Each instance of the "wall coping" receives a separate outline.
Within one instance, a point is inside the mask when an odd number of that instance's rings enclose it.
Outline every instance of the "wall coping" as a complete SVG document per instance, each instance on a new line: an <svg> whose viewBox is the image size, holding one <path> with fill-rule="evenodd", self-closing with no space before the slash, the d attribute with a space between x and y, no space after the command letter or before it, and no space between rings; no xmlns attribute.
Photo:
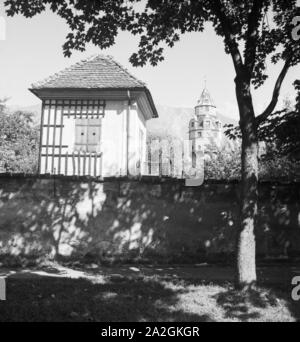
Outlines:
<svg viewBox="0 0 300 342"><path fill-rule="evenodd" d="M33 180L31 179L52 180L74 181L81 182L93 182L97 183L112 182L138 182L154 184L170 184L185 185L185 180L164 176L161 177L157 176L124 177L108 177L100 178L102 177L82 176L68 176L60 175L42 174L44 175L36 174L14 173L0 173L0 181L6 179L24 179ZM263 180L258 182L259 184L276 186L277 185L300 185L300 181L298 180L293 181L281 180L265 181ZM215 184L218 185L236 185L241 182L238 180L220 180L206 179L203 185Z"/></svg>

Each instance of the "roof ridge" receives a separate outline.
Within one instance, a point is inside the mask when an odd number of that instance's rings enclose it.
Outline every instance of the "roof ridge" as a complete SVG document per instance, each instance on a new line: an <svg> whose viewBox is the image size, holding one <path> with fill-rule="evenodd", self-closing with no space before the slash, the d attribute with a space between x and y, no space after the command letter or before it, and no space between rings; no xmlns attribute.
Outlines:
<svg viewBox="0 0 300 342"><path fill-rule="evenodd" d="M110 55L100 54L93 54L59 71L40 81L31 84L31 89L47 87L49 86L49 84L58 82L69 74L70 76L78 71L80 74L80 70L88 68L90 61L91 63L95 62L95 70L96 74L98 69L102 67L97 64L101 65L101 61L106 62L103 68L110 67L115 69L115 72L119 72L121 78L125 79L127 78L128 87L132 87L131 83L137 87L147 88L146 83L142 81L130 73L128 69L114 59L114 57ZM125 82L125 88L126 86L126 80Z"/></svg>
<svg viewBox="0 0 300 342"><path fill-rule="evenodd" d="M113 62L122 70L131 78L141 84L141 85L146 87L147 86L145 82L142 81L130 73L128 69L126 68L121 64L115 60L113 56L109 55L106 56Z"/></svg>

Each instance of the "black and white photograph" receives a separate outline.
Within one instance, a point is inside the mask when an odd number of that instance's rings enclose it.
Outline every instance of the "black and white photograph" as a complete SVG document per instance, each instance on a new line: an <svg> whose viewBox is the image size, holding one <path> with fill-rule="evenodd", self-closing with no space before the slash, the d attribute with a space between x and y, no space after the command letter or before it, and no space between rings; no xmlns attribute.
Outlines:
<svg viewBox="0 0 300 342"><path fill-rule="evenodd" d="M300 322L300 0L0 0L0 322L66 322L96 324L97 337L122 337L130 340L138 337L199 337L207 322Z"/></svg>

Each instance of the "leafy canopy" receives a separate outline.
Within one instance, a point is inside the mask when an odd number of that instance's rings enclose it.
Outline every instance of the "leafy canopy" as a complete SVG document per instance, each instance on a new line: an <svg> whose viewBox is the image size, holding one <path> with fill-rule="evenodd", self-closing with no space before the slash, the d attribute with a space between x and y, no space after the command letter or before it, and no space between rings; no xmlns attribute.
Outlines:
<svg viewBox="0 0 300 342"><path fill-rule="evenodd" d="M267 143L270 150L268 154L269 160L276 155L279 156L285 156L294 159L300 159L300 84L300 80L296 80L294 85L297 92L296 103L294 107L287 106L282 110L274 112L261 122L258 132L259 140ZM233 125L227 125L225 132L228 138L235 140L242 137L240 128Z"/></svg>
<svg viewBox="0 0 300 342"><path fill-rule="evenodd" d="M20 111L10 113L5 106L5 101L2 101L2 106L0 109L0 168L1 172L12 172L33 173L37 171L38 150L39 142L39 129L33 125L33 114Z"/></svg>
<svg viewBox="0 0 300 342"><path fill-rule="evenodd" d="M48 8L65 20L70 30L63 48L64 54L70 57L72 50L83 51L88 43L92 43L104 50L114 44L119 30L128 31L140 37L138 51L132 54L130 60L134 66L143 65L148 61L153 65L164 59L163 55L165 46L171 47L179 40L181 35L187 32L203 32L206 22L210 22L213 26L217 35L223 37L225 45L225 51L232 55L237 74L245 73L256 87L262 85L267 78L266 62L269 56L274 64L281 60L288 61L289 66L294 65L300 61L300 49L292 38L292 21L299 11L296 5L297 0L191 0L150 0L146 1L136 0L43 0L6 0L5 4L8 15L22 14L27 17L32 17L44 11Z"/></svg>
<svg viewBox="0 0 300 342"><path fill-rule="evenodd" d="M262 181L300 181L300 161L296 161L292 159L287 155L276 153L274 153L274 146L262 148L262 146L259 161L259 179ZM239 143L236 143L225 146L214 154L210 158L205 160L205 179L216 180L241 180L241 167L242 169L240 154L241 156L241 147Z"/></svg>

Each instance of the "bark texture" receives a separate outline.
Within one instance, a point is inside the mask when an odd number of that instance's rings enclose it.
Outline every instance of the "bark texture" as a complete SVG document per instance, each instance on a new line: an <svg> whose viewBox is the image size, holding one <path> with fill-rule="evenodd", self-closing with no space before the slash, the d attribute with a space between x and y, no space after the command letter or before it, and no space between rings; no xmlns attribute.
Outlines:
<svg viewBox="0 0 300 342"><path fill-rule="evenodd" d="M256 264L255 225L257 216L258 196L258 144L257 129L254 112L252 98L250 90L250 83L246 77L236 78L236 92L240 114L240 125L242 133L242 170L241 193L240 220L239 230L237 236L237 251L236 260L237 264L236 283L238 287L249 287L255 283L257 279L256 274Z"/></svg>

